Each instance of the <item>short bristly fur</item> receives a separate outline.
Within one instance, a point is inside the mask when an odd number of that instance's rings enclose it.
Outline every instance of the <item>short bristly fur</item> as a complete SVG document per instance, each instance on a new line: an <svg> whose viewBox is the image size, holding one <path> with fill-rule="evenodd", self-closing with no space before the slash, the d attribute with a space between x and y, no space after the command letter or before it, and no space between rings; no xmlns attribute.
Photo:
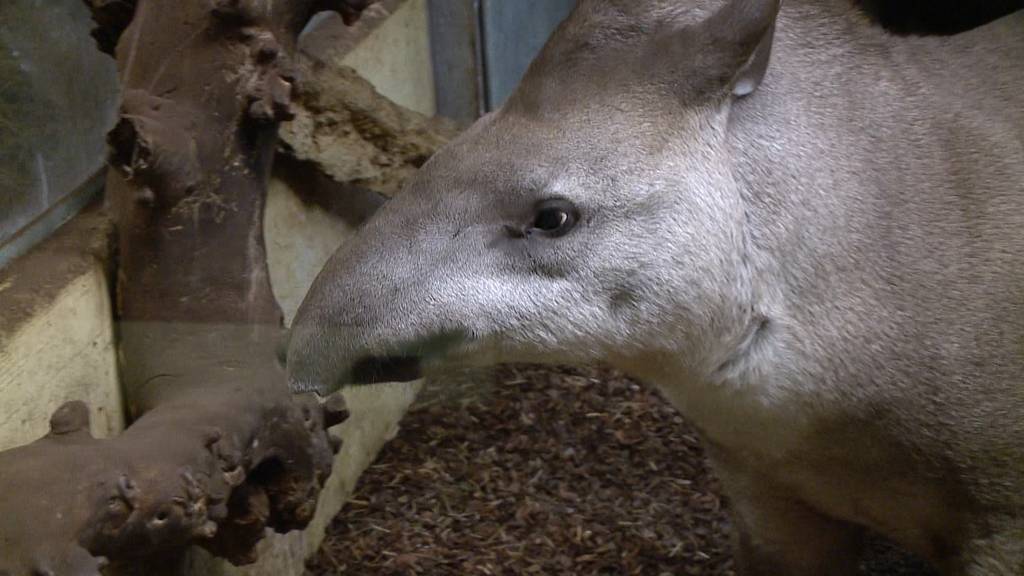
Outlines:
<svg viewBox="0 0 1024 576"><path fill-rule="evenodd" d="M1024 575L1024 12L951 37L898 37L878 28L846 0L788 0L779 13L777 0L584 0L546 46L512 99L441 152L328 263L299 313L287 359L294 387L329 391L350 382L353 364L369 356L420 355L431 364L523 361L608 362L656 386L699 427L733 505L741 574L790 575L855 574L863 531L877 531L928 559L949 575ZM577 226L559 238L525 232L539 202L551 197L573 204L580 214Z"/></svg>

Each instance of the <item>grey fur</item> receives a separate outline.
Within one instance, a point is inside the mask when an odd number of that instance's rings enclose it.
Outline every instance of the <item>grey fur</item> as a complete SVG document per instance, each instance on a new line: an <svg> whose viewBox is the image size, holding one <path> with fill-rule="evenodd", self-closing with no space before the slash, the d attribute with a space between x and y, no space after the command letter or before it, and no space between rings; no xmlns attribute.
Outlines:
<svg viewBox="0 0 1024 576"><path fill-rule="evenodd" d="M762 42L774 10L771 0L731 0L732 8L752 14L747 35L708 27L730 8L712 0L584 0L542 53L511 100L442 151L329 262L300 310L288 354L292 385L327 392L345 383L349 368L359 358L429 349L427 364L606 361L656 386L701 429L733 505L742 574L854 574L863 530L879 531L932 561L948 575L1024 575L1024 12L953 37L895 37L873 26L845 0L788 0L776 19L774 44ZM579 205L583 221L563 238L512 238L505 228L528 225L537 200L564 197ZM757 58L756 46L772 46L771 64L758 91L738 100L731 91Z"/></svg>

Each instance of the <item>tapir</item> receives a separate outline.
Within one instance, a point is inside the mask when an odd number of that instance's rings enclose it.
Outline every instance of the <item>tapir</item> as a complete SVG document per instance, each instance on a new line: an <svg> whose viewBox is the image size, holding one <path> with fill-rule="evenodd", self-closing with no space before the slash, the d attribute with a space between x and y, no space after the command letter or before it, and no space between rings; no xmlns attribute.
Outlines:
<svg viewBox="0 0 1024 576"><path fill-rule="evenodd" d="M951 575L1024 575L1024 11L951 36L897 36L875 25L848 0L585 0L581 0L543 49L511 98L439 152L328 261L301 306L287 346L287 368L292 389L328 393L348 384L412 378L448 366L517 362L576 364L605 363L655 387L698 428L731 506L740 575L855 575L865 534L881 534Z"/></svg>

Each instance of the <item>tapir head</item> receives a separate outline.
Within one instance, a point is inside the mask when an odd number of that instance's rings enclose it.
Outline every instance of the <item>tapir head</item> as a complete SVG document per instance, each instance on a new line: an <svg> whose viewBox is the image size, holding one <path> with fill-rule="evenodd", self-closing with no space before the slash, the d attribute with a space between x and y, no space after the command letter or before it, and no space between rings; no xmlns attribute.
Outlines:
<svg viewBox="0 0 1024 576"><path fill-rule="evenodd" d="M729 162L727 127L731 102L753 91L765 72L779 0L583 0L556 32L509 101L442 150L329 261L311 289L294 323L286 361L292 388L327 393L349 383L415 378L418 365L536 362L581 363L600 359L642 376L661 370L686 378L706 378L735 347L751 317L750 290L744 267L744 213Z"/></svg>

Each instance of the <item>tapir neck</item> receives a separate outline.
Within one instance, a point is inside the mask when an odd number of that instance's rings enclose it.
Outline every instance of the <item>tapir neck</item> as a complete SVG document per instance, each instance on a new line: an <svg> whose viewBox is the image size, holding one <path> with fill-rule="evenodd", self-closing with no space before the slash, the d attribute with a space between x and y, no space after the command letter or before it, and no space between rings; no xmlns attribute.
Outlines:
<svg viewBox="0 0 1024 576"><path fill-rule="evenodd" d="M734 103L730 115L729 144L732 167L745 204L752 279L758 302L771 323L775 365L770 367L781 386L842 377L880 386L923 378L912 374L928 373L935 379L963 377L955 366L984 364L986 356L1022 358L1020 352L1001 355L1014 339L992 337L996 333L1024 335L1024 320L1015 304L1024 301L1024 240L1018 215L1024 212L1024 143L1021 136L1023 113L1024 12L952 38L897 37L871 25L842 0L787 1L779 19L770 71L759 91ZM1024 369L1024 360L1012 367L982 369L1008 382ZM990 302L976 301L980 290Z"/></svg>

